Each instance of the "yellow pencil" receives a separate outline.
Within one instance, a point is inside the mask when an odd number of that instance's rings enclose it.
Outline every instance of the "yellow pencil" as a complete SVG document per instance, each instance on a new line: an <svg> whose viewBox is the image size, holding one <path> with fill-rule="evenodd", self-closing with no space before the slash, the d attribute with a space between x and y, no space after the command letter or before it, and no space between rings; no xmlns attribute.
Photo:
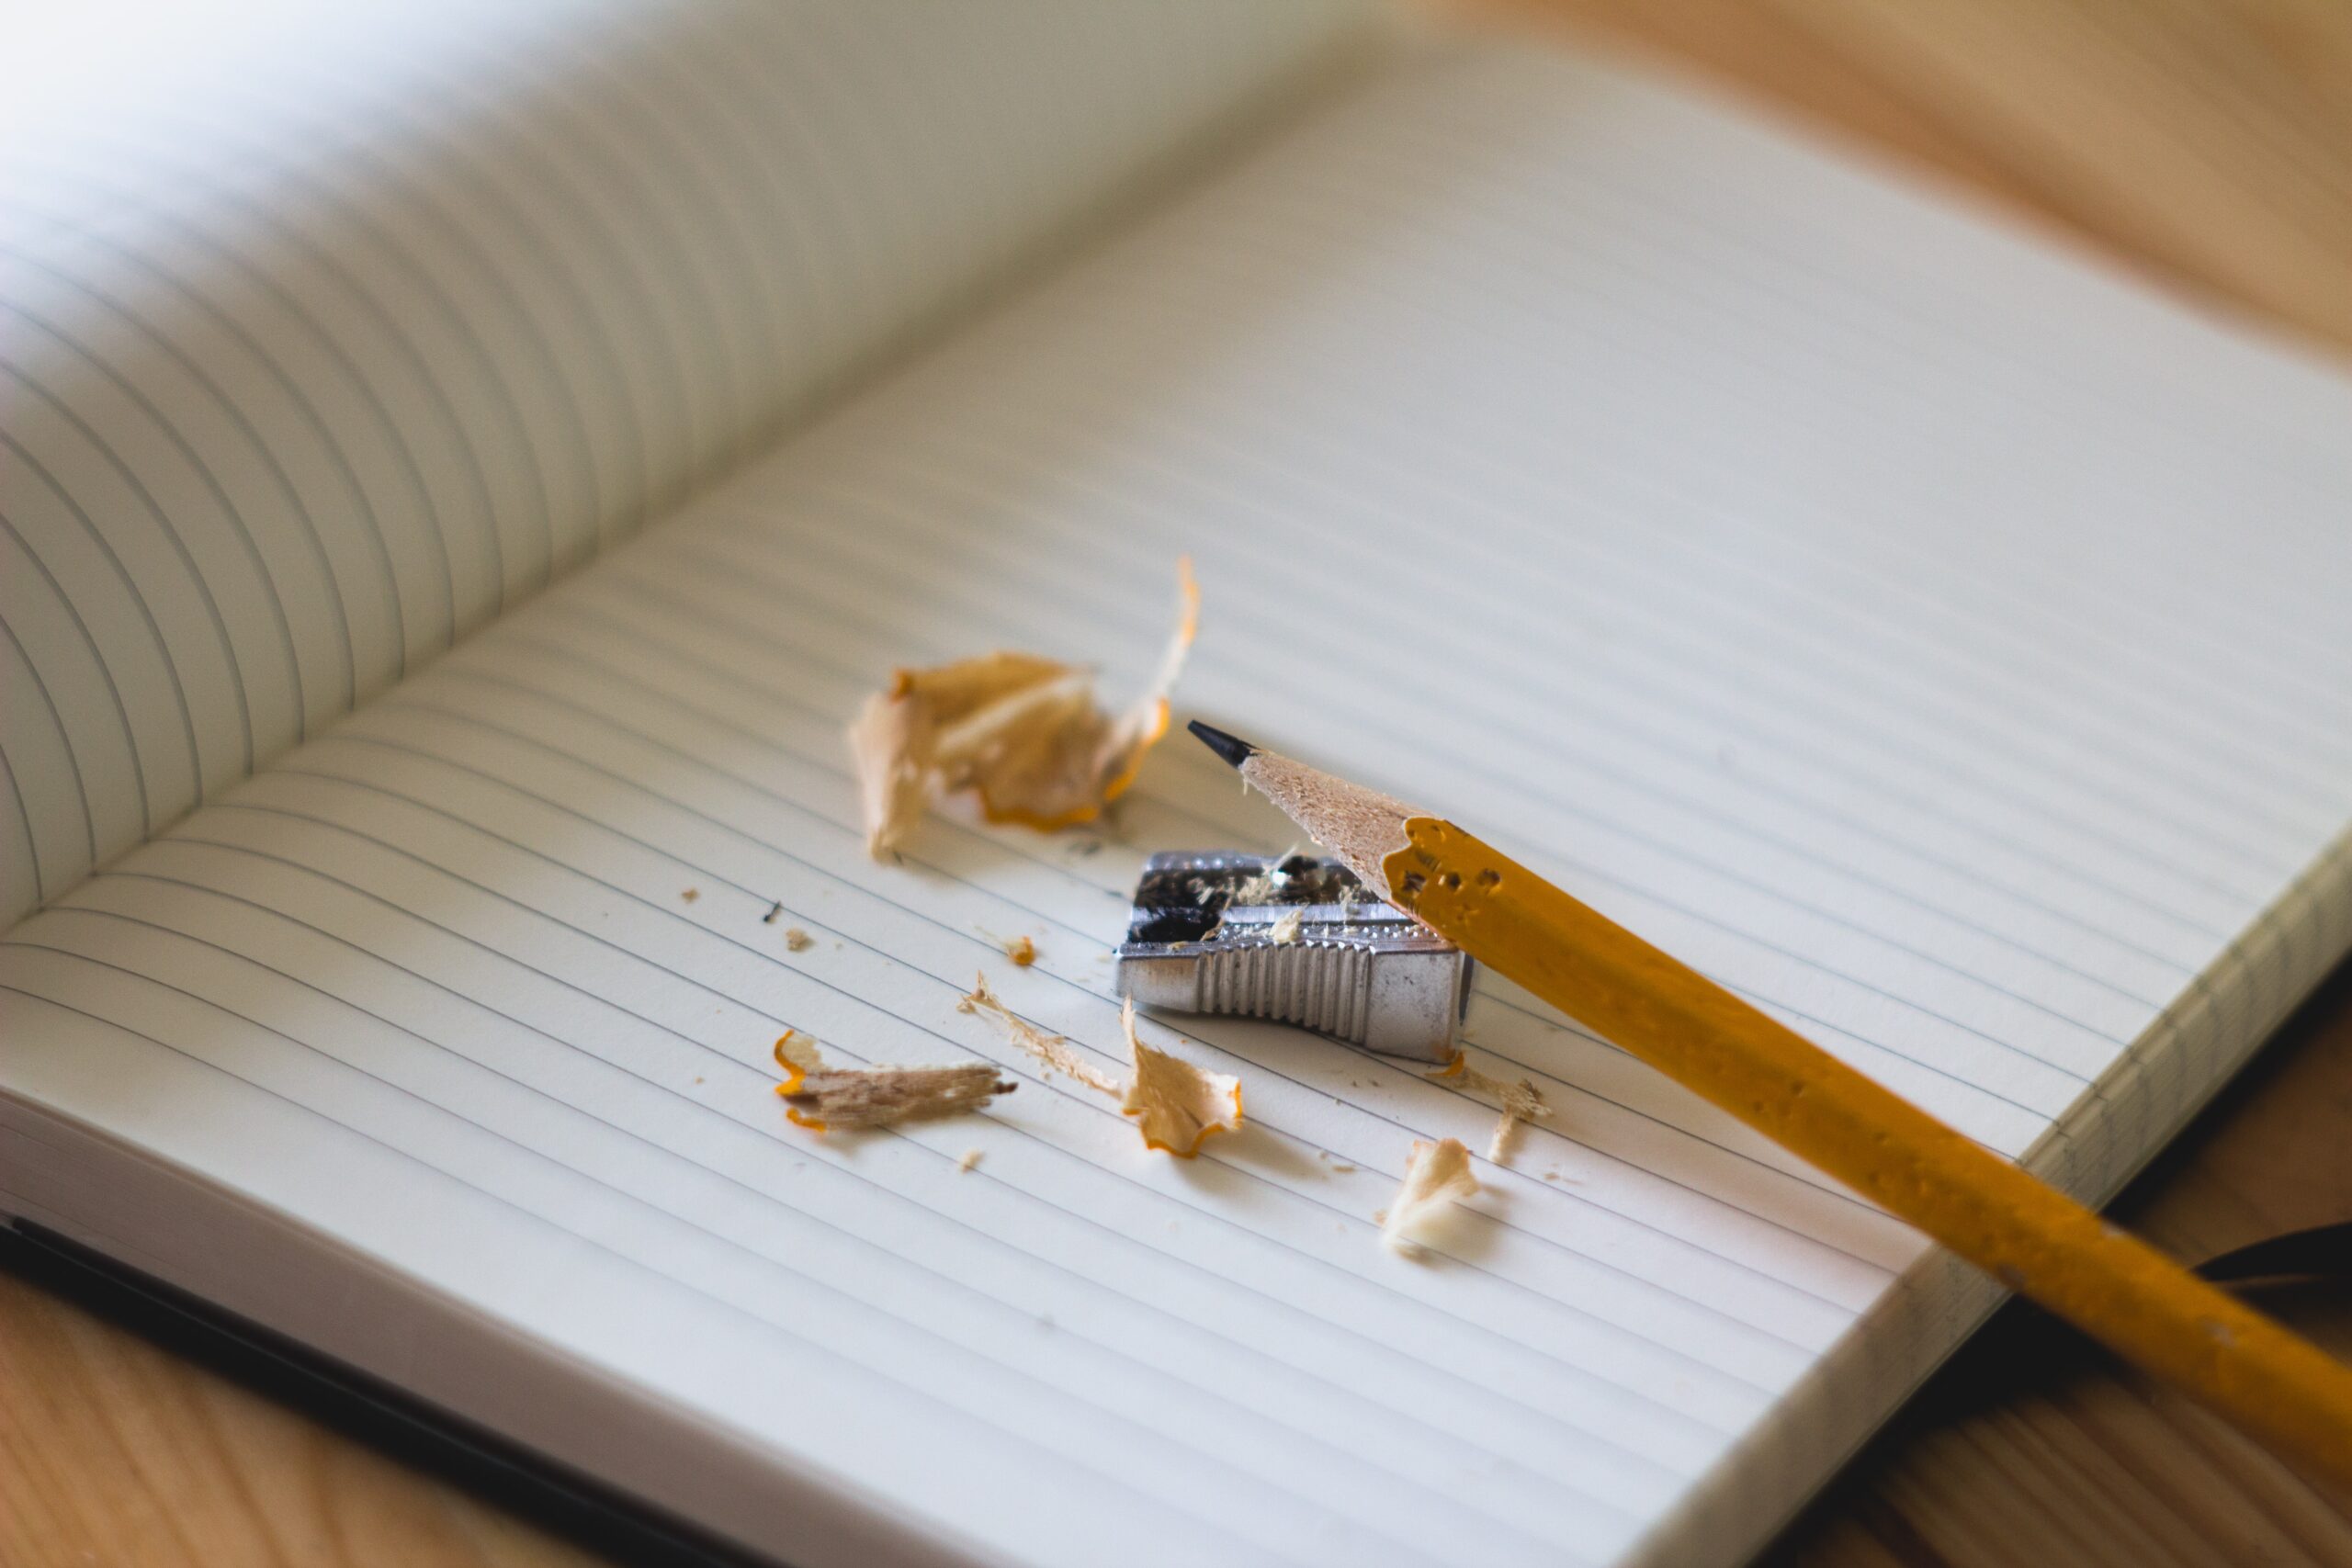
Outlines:
<svg viewBox="0 0 2352 1568"><path fill-rule="evenodd" d="M1449 822L1195 722L1192 730L1372 887L1475 957L1874 1201L2150 1373L2181 1387L2278 1453L2340 1483L2352 1483L2352 1370L1945 1124Z"/></svg>

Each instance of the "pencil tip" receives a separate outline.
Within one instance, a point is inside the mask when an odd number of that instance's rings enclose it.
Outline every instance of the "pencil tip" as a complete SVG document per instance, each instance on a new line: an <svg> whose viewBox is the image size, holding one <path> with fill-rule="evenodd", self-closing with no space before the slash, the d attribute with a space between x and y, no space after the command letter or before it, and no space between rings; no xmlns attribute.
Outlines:
<svg viewBox="0 0 2352 1568"><path fill-rule="evenodd" d="M1238 770L1261 749L1227 732L1194 719L1187 725L1190 731L1218 756Z"/></svg>

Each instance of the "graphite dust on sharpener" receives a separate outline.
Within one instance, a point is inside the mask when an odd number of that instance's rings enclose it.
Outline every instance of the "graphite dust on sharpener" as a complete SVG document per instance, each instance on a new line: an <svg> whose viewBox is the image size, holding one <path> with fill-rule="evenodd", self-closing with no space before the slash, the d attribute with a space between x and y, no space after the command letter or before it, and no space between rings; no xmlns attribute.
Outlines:
<svg viewBox="0 0 2352 1568"><path fill-rule="evenodd" d="M1442 1065L1454 1061L1454 1034L1467 1000L1473 962L1461 950L1366 891L1338 860L1298 854L1271 858L1227 852L1179 852L1151 855L1136 886L1126 937L1115 951L1117 988L1140 1005L1174 1010L1259 1017L1298 1024L1389 1055Z"/></svg>

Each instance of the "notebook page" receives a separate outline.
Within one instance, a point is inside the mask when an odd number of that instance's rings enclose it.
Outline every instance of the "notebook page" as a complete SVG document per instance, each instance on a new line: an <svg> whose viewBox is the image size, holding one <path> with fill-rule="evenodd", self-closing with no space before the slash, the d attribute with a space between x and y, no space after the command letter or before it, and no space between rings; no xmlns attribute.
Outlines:
<svg viewBox="0 0 2352 1568"><path fill-rule="evenodd" d="M0 923L15 919L649 519L914 338L1291 81L1362 13L1348 4L1083 6L1046 0L922 17L893 6L564 0L492 6L402 2L346 6L70 6L12 25L12 53L25 62L0 113L0 500L7 762L0 784Z"/></svg>
<svg viewBox="0 0 2352 1568"><path fill-rule="evenodd" d="M1146 1037L1244 1080L1250 1125L1184 1163L1148 1154L1107 1100L1035 1066L955 1002L975 973L1110 1071L1124 1066L1105 953L1148 851L1286 841L1281 823L1195 748L1157 752L1108 831L1046 838L937 817L898 865L865 857L839 729L886 670L1004 644L1102 660L1109 688L1139 685L1162 637L1175 556L1193 556L1206 605L1184 706L1456 817L1987 1144L2098 1197L2346 947L2348 645L2331 603L2347 581L2346 384L1635 79L1551 56L1475 49L1398 70L1072 269L97 877L0 943L9 1091L175 1158L709 1420L739 1443L902 1519L947 1561L1731 1562L1795 1504L1983 1310L1984 1292L1897 1225L1503 983L1483 978L1466 1025L1473 1066L1539 1084L1555 1109L1429 1261L1385 1254L1375 1226L1415 1136L1485 1141L1493 1111L1416 1071L1294 1030L1171 1015ZM767 1047L789 1025L845 1062L989 1059L1021 1086L983 1117L820 1141L781 1121ZM783 1507L746 1533L780 1554L800 1550ZM464 1409L468 1392L403 1364L403 1380ZM1024 933L1040 962L1012 969L997 942Z"/></svg>

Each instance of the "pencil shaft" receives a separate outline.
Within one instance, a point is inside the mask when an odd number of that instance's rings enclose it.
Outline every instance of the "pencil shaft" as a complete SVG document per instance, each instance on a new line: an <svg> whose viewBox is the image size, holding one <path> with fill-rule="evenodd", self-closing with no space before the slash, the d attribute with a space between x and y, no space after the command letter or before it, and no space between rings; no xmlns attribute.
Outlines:
<svg viewBox="0 0 2352 1568"><path fill-rule="evenodd" d="M2339 1483L2352 1483L2352 1370L1907 1101L1456 827L1432 817L1408 818L1405 843L1383 862L1392 897L1478 959L1871 1200L2150 1372L2189 1391L2247 1430Z"/></svg>

